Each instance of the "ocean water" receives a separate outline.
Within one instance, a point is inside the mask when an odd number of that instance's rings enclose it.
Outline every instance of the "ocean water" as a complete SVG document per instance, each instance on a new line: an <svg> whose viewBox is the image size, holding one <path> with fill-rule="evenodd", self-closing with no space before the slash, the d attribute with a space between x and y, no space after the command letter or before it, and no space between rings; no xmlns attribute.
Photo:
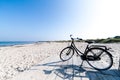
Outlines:
<svg viewBox="0 0 120 80"><path fill-rule="evenodd" d="M0 47L5 46L10 46L17 45L30 44L35 42L33 41L0 41Z"/></svg>

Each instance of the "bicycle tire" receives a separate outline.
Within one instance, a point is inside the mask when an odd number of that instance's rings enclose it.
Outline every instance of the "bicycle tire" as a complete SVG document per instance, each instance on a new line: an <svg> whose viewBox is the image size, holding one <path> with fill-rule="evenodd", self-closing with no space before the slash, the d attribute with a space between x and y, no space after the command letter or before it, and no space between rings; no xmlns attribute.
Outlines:
<svg viewBox="0 0 120 80"><path fill-rule="evenodd" d="M111 68L113 64L113 60L112 56L107 50L100 48L93 48L89 49L86 53L86 60L90 66L97 70L107 70ZM95 59L97 60L91 60L88 58L87 60L87 57L92 56L96 56L99 55L99 60ZM102 52L97 53L99 52L95 52L95 50L100 51Z"/></svg>
<svg viewBox="0 0 120 80"><path fill-rule="evenodd" d="M60 58L62 61L66 61L70 59L71 59L74 54L74 49L70 47L67 47L63 49L60 53Z"/></svg>

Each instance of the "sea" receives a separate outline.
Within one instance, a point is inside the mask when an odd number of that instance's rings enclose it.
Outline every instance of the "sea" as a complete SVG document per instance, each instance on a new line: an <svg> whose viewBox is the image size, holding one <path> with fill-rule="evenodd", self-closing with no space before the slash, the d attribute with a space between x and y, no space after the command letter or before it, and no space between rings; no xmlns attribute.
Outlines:
<svg viewBox="0 0 120 80"><path fill-rule="evenodd" d="M0 41L0 47L10 46L19 45L27 44L36 43L33 41Z"/></svg>

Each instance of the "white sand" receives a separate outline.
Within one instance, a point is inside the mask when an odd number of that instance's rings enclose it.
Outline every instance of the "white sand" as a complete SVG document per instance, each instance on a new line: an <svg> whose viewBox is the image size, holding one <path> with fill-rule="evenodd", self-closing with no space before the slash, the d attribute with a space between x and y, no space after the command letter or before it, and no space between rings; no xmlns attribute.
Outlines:
<svg viewBox="0 0 120 80"><path fill-rule="evenodd" d="M54 55L58 55L58 57L60 52L65 46L66 48L69 44L69 43L47 42L43 42L45 43L29 44L25 45L21 45L6 47L0 47L0 80L7 80L11 79L15 77L21 73L24 73L24 71L28 70L33 66L38 64L44 60ZM111 47L114 52L111 52L113 56L114 60L114 66L117 70L118 66L118 60L120 56L120 43L115 43L111 44L105 44L106 46ZM79 47L83 52L84 50L84 49L86 45L85 43L80 43L78 44L77 42L77 47Z"/></svg>

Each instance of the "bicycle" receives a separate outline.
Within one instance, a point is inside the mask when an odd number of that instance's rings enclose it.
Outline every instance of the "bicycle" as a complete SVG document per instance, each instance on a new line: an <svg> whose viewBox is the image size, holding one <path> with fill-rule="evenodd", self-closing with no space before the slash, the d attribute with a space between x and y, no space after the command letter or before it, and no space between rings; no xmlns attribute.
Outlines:
<svg viewBox="0 0 120 80"><path fill-rule="evenodd" d="M92 67L97 70L106 70L111 68L113 64L113 60L112 56L108 50L112 49L110 48L105 47L107 46L95 45L89 45L94 42L90 41L86 41L84 42L88 43L84 52L81 52L76 46L74 42L76 41L74 39L76 38L72 38L72 35L70 35L71 41L71 45L63 49L60 53L60 58L62 61L66 61L70 59L71 59L75 52L78 54L76 55L79 55L84 62L86 60L88 64ZM78 38L77 39L81 41L83 39Z"/></svg>

